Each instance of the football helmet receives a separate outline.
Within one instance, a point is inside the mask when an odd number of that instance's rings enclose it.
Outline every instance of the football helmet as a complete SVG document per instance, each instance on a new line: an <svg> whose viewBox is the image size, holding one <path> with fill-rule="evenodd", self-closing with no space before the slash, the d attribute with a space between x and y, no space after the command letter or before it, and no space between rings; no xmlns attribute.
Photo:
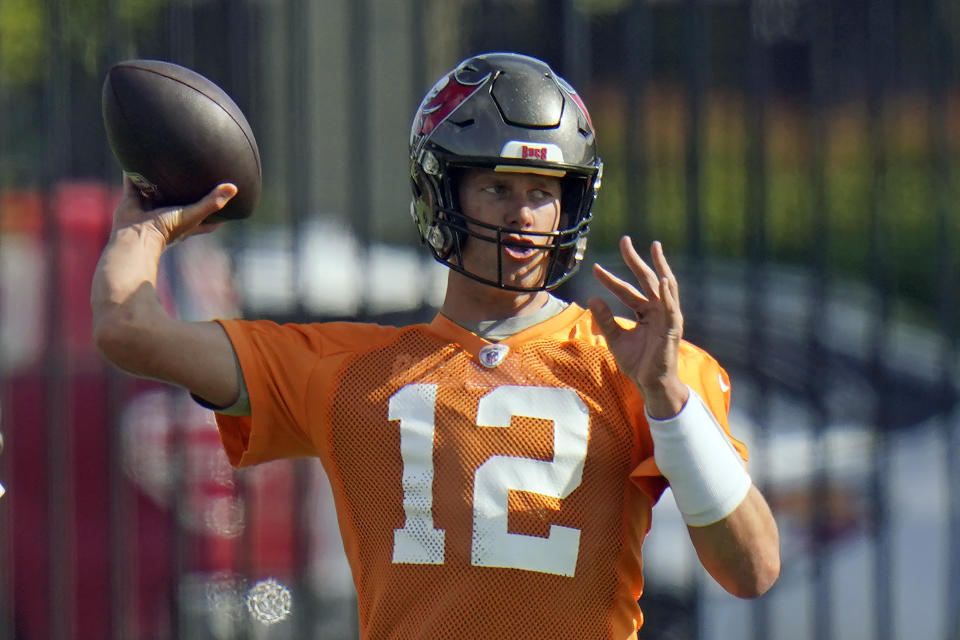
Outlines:
<svg viewBox="0 0 960 640"><path fill-rule="evenodd" d="M594 130L588 111L573 87L539 59L513 53L490 53L468 58L436 83L421 102L412 123L410 139L411 214L419 230L421 241L428 246L437 261L478 281L507 290L531 292L556 288L576 272L584 256L594 200L601 183L602 163L597 154ZM463 267L462 252L466 242L484 241L496 243L500 249L512 243L505 237L517 230L482 223L463 214L458 203L457 175L469 167L538 173L562 178L561 219L556 231L524 235L547 236L545 277L537 286L523 287L505 283L499 261L496 280L472 272Z"/></svg>

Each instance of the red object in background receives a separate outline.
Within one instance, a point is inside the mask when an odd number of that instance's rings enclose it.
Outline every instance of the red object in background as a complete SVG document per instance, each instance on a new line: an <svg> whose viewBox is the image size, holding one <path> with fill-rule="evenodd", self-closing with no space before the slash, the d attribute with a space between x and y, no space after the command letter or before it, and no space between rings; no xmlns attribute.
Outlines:
<svg viewBox="0 0 960 640"><path fill-rule="evenodd" d="M10 477L3 507L10 510L13 527L13 614L17 638L45 638L61 619L77 637L108 637L110 618L102 615L109 593L105 559L108 552L107 527L107 417L105 371L90 340L89 285L119 194L100 183L80 182L57 184L49 198L32 191L0 194L0 233L5 247L16 252L4 266L0 322L20 328L6 335L0 365L3 376L3 424L9 448L2 462ZM67 448L63 479L68 487L50 487L51 454L58 446ZM51 611L51 584L65 584L68 591L55 599L70 606L71 611ZM71 507L51 523L51 500L65 496ZM62 551L70 566L53 566L52 550ZM62 433L62 440L52 444L47 438Z"/></svg>
<svg viewBox="0 0 960 640"><path fill-rule="evenodd" d="M59 277L50 284L58 284L57 298L60 311L59 328L63 334L72 367L92 366L100 370L102 365L91 339L92 321L89 304L90 286L94 271L111 226L112 214L122 194L98 182L68 182L56 185L51 196L50 211L57 228Z"/></svg>
<svg viewBox="0 0 960 640"><path fill-rule="evenodd" d="M90 285L120 193L98 182L57 184L47 199L36 193L0 193L0 241L16 243L32 260L16 262L16 270L0 274L0 329L11 315L20 313L24 329L13 336L15 359L0 348L0 397L7 449L0 459L0 477L9 491L0 502L14 533L10 569L4 574L11 579L15 638L29 640L49 638L56 628L77 639L173 637L172 601L191 576L226 574L252 580L269 575L287 583L297 570L294 477L290 464L276 463L245 472L246 492L236 485L210 414L180 391L153 382L119 378L121 385L110 383L111 369L101 360L91 339ZM120 526L111 513L110 501L119 489L122 498ZM58 476L68 486L52 487L50 481ZM51 512L51 505L65 505L65 513ZM121 429L120 438L111 438L112 429ZM25 296L42 299L25 305ZM50 463L61 459L61 472ZM149 409L159 400L160 412Z"/></svg>

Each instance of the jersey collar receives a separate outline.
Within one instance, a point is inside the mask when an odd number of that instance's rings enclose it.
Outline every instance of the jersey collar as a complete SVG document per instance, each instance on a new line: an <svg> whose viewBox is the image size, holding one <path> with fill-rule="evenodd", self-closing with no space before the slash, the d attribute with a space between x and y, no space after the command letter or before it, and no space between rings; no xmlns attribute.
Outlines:
<svg viewBox="0 0 960 640"><path fill-rule="evenodd" d="M531 326L499 342L513 348L517 347L532 340L553 336L560 338L566 338L569 333L569 328L585 310L574 303L570 303L565 309L551 317L537 324ZM438 312L429 325L430 331L448 341L459 345L475 359L482 348L492 343L465 329L442 314Z"/></svg>

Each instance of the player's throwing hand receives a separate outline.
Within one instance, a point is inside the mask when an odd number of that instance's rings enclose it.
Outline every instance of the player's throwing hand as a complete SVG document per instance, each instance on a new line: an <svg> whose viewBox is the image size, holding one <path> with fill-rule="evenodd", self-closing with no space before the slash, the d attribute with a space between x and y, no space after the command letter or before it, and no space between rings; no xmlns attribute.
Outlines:
<svg viewBox="0 0 960 640"><path fill-rule="evenodd" d="M180 207L168 207L150 210L145 207L146 202L141 196L130 178L124 175L123 182L123 198L114 213L113 232L130 227L136 228L140 233L154 233L165 247L191 235L213 231L221 225L217 224L201 224L210 214L223 208L226 204L237 192L236 186L229 184L222 184L217 186L198 202Z"/></svg>

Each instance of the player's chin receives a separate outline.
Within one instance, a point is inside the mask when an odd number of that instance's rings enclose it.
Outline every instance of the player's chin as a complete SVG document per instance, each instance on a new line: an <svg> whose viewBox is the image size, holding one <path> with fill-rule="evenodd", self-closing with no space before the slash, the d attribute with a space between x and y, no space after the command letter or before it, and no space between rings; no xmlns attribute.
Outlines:
<svg viewBox="0 0 960 640"><path fill-rule="evenodd" d="M542 259L542 253L540 258L536 258L520 264L513 265L504 269L503 277L502 281L504 285L526 289L532 289L539 288L542 284L546 275L546 260Z"/></svg>
<svg viewBox="0 0 960 640"><path fill-rule="evenodd" d="M534 289L540 287L546 275L546 269L548 262L548 252L536 250L518 260L502 253L498 262L495 250L479 256L465 251L463 264L468 272L472 273L491 284L498 285L507 290L520 289Z"/></svg>

